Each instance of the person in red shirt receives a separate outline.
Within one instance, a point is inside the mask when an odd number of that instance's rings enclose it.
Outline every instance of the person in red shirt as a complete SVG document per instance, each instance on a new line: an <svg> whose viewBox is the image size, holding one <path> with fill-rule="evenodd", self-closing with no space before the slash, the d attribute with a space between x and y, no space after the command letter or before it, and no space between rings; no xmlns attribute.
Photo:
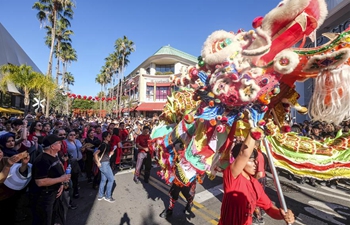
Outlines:
<svg viewBox="0 0 350 225"><path fill-rule="evenodd" d="M150 171L152 167L151 154L148 147L148 141L150 140L150 136L149 131L150 133L150 129L148 126L144 126L142 132L136 139L136 146L138 149L138 153L136 165L135 170L135 174L133 179L135 183L139 183L140 170L143 163L144 165L145 163L145 169L144 182L147 183L150 175Z"/></svg>
<svg viewBox="0 0 350 225"><path fill-rule="evenodd" d="M287 212L274 206L269 198L264 191L261 185L253 176L255 175L257 168L257 161L256 163L257 152L255 149L255 141L249 133L243 144L236 144L232 150L232 155L235 159L232 164L225 169L223 175L223 180L224 194L221 209L221 214L219 222L219 225L252 225L252 219L255 208L258 206L265 210L269 216L277 220L284 220L288 223L292 224L294 221L294 215L292 211L288 209Z"/></svg>
<svg viewBox="0 0 350 225"><path fill-rule="evenodd" d="M111 156L110 160L110 164L113 172L116 166L116 165L120 164L122 153L122 151L121 146L122 148L121 141L119 135L119 129L117 128L113 128L112 135L110 142L111 150L110 154Z"/></svg>
<svg viewBox="0 0 350 225"><path fill-rule="evenodd" d="M126 129L125 128L125 124L124 122L120 122L119 125L119 136L122 142L123 142L127 141L129 134L128 130Z"/></svg>
<svg viewBox="0 0 350 225"><path fill-rule="evenodd" d="M31 141L32 141L34 136L38 138L38 143L41 144L42 144L43 139L46 135L42 130L42 123L40 121L36 121L32 123L29 129L29 133L28 140Z"/></svg>

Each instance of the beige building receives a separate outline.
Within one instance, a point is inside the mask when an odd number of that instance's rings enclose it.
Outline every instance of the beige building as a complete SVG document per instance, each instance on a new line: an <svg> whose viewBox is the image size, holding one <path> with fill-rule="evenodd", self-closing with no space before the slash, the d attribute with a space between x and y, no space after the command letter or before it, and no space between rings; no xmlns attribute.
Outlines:
<svg viewBox="0 0 350 225"><path fill-rule="evenodd" d="M124 94L129 97L124 102L122 106L122 111L126 116L129 112L132 115L142 115L146 117L152 117L154 113L160 114L166 102L167 98L171 93L173 91L177 89L169 80L170 76L180 76L182 71L189 66L194 66L198 61L196 57L169 46L162 47L154 54L148 58L136 68L128 75L126 76L124 84Z"/></svg>
<svg viewBox="0 0 350 225"><path fill-rule="evenodd" d="M326 43L329 41L326 37L322 36L322 33L327 33L331 32L336 33L340 33L347 29L350 25L350 0L326 0L328 11L328 15L322 26L317 30L317 34L316 44L312 42L307 43L306 46L311 48L316 45L318 46ZM308 79L307 81L300 83L296 82L296 89L300 95L299 103L302 105L308 106L310 100L313 93L314 85L313 86L314 79ZM294 122L295 121L300 123L309 118L307 115L302 115L297 113L293 111Z"/></svg>

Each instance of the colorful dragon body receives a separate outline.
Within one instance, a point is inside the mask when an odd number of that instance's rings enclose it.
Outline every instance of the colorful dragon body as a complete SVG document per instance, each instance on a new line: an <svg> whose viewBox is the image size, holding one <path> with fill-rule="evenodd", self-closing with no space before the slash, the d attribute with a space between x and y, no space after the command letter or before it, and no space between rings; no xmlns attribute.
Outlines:
<svg viewBox="0 0 350 225"><path fill-rule="evenodd" d="M271 122L267 125L271 131L271 135L266 137L271 147L275 166L288 171L296 175L310 177L321 180L327 180L341 178L350 178L350 133L342 134L340 131L334 139L329 138L320 142L304 136L300 136L296 133L291 132L287 133L280 132L279 128Z"/></svg>
<svg viewBox="0 0 350 225"><path fill-rule="evenodd" d="M295 81L302 81L309 78L317 77L315 92L311 104L311 115L317 119L338 123L343 120L350 118L350 111L349 107L350 93L349 89L350 75L349 57L350 53L350 31L348 30L340 34L328 35L331 39L329 43L313 49L291 48L301 40L303 44L307 36L311 36L324 20L327 14L327 8L324 0L301 0L297 1L285 0L263 18L258 18L252 23L255 29L247 32L242 30L236 33L223 31L216 31L209 36L203 46L202 52L196 67L190 67L182 77L170 79L177 85L190 86L192 91L175 94L169 99L162 116L165 121L163 125L155 129L150 146L156 150L162 170L161 175L169 182L175 181L184 185L206 172L212 174L226 167L230 161L230 152L236 137L243 134L250 129L255 139L262 135L257 127L264 127L266 123L263 119L267 111L272 108L277 109L279 104L283 103L295 106L299 112L306 113L306 108L300 106L297 102L298 94L293 90ZM318 150L312 154L294 151L295 154L306 154L310 157L319 154ZM184 96L187 100L190 94L194 102L189 101L175 100ZM249 121L245 121L244 112L249 112ZM335 153L333 160L338 157ZM307 166L306 162L301 166ZM322 178L327 179L329 175Z"/></svg>

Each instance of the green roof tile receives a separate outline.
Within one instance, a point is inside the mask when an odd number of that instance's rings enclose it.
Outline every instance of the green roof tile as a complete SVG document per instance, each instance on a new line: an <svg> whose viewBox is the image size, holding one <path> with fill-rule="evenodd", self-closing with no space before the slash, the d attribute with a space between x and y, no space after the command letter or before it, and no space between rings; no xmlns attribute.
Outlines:
<svg viewBox="0 0 350 225"><path fill-rule="evenodd" d="M195 63L197 63L198 62L197 57L194 56L179 50L172 47L168 45L169 46L164 46L162 47L155 53L152 55L159 55L166 54L171 55L178 56L185 59L192 61Z"/></svg>

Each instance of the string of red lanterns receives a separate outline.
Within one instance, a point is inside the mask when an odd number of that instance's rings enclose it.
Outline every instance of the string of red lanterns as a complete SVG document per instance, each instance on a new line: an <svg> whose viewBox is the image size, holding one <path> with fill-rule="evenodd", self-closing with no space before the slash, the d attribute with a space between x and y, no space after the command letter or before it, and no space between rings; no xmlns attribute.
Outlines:
<svg viewBox="0 0 350 225"><path fill-rule="evenodd" d="M85 95L81 96L81 95L68 92L67 91L67 95L69 98L78 99L92 101L107 101L105 102L116 100L116 97L110 98L112 97L103 97L101 98L97 96L93 97L91 96L87 96Z"/></svg>

